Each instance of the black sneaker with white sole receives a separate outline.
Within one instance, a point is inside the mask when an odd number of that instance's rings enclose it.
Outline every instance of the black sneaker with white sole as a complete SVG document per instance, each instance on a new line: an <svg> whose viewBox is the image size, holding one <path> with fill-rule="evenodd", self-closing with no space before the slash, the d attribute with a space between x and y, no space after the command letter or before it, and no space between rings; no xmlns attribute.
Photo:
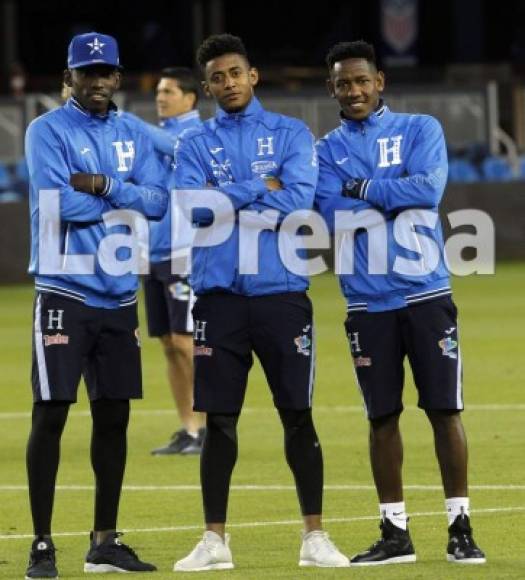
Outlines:
<svg viewBox="0 0 525 580"><path fill-rule="evenodd" d="M486 560L485 554L476 544L473 538L473 531L470 525L469 517L464 514L459 514L449 528L449 541L447 547L447 561L464 564L484 564Z"/></svg>
<svg viewBox="0 0 525 580"><path fill-rule="evenodd" d="M202 449L202 444L203 436L201 439L200 432L198 437L191 436L186 429L181 429L173 434L170 441L164 446L155 449L151 451L151 455L172 455L176 454L187 455L196 455L201 453Z"/></svg>
<svg viewBox="0 0 525 580"><path fill-rule="evenodd" d="M128 546L120 542L119 537L122 533L114 533L106 539L103 543L96 545L91 534L91 546L86 556L86 561L84 565L84 572L93 573L120 572L153 572L157 569L154 565L141 561L136 553Z"/></svg>
<svg viewBox="0 0 525 580"><path fill-rule="evenodd" d="M404 530L392 524L390 520L385 519L380 522L381 538L376 542L367 550L354 556L350 561L350 566L369 566L404 563L411 563L416 561L416 555L408 530Z"/></svg>
<svg viewBox="0 0 525 580"><path fill-rule="evenodd" d="M30 553L28 566L25 577L26 580L45 578L58 579L58 571L56 567L55 552L55 548L52 540L38 537L33 541Z"/></svg>

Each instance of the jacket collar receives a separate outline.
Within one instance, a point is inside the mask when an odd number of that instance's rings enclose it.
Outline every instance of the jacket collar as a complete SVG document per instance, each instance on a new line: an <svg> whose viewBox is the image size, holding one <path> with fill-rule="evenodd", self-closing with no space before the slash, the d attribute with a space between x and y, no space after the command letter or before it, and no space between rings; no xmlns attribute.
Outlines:
<svg viewBox="0 0 525 580"><path fill-rule="evenodd" d="M229 113L218 107L216 113L216 119L219 124L225 124L237 121L252 121L257 119L264 113L264 109L258 99L254 95L247 106L241 111L233 113Z"/></svg>
<svg viewBox="0 0 525 580"><path fill-rule="evenodd" d="M378 106L367 118L359 121L345 118L341 111L340 113L342 126L351 131L361 130L367 127L372 127L381 125L391 114L389 109L382 99L380 98Z"/></svg>
<svg viewBox="0 0 525 580"><path fill-rule="evenodd" d="M177 116L175 116L161 119L159 122L159 126L163 128L170 129L174 129L183 124L196 120L200 120L200 115L198 110L195 109Z"/></svg>
<svg viewBox="0 0 525 580"><path fill-rule="evenodd" d="M64 107L69 113L80 120L82 119L87 120L91 119L106 120L114 117L118 109L116 105L113 101L110 101L107 114L105 115L100 115L92 113L82 106L75 97L70 97L65 104Z"/></svg>

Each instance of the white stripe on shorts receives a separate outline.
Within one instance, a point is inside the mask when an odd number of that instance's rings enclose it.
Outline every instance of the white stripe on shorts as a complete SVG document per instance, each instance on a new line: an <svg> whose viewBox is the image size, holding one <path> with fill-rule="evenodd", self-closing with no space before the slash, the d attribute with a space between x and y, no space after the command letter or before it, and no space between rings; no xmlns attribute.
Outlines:
<svg viewBox="0 0 525 580"><path fill-rule="evenodd" d="M41 395L41 399L45 401L51 399L44 351L41 324L41 295L38 294L35 307L34 330L34 337L39 379L39 383Z"/></svg>
<svg viewBox="0 0 525 580"><path fill-rule="evenodd" d="M189 333L193 333L193 324L192 309L196 301L196 297L193 291L190 286L190 289L188 301L188 305L186 319L186 331Z"/></svg>

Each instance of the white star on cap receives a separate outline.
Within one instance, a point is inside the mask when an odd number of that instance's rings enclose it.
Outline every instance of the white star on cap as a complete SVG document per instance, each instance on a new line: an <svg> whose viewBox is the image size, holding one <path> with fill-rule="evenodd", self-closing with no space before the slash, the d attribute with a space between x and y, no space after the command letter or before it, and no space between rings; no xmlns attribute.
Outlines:
<svg viewBox="0 0 525 580"><path fill-rule="evenodd" d="M102 55L103 54L102 47L105 46L105 43L101 43L96 36L93 42L86 43L90 47L91 47L90 55L95 54L93 53L98 52Z"/></svg>

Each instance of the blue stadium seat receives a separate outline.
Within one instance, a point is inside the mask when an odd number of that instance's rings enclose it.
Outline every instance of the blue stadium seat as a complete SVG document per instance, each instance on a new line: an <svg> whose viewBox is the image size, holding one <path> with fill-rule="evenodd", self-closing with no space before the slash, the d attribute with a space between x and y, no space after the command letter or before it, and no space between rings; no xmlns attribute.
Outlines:
<svg viewBox="0 0 525 580"><path fill-rule="evenodd" d="M482 163L482 170L483 176L486 181L509 181L514 179L512 168L506 158L497 156L488 156Z"/></svg>
<svg viewBox="0 0 525 580"><path fill-rule="evenodd" d="M466 183L480 181L481 177L475 166L469 160L460 158L454 158L449 161L449 180L455 182L461 182Z"/></svg>
<svg viewBox="0 0 525 580"><path fill-rule="evenodd" d="M12 180L11 175L6 165L2 162L0 162L0 191L9 189L12 184Z"/></svg>
<svg viewBox="0 0 525 580"><path fill-rule="evenodd" d="M15 176L17 180L25 183L29 183L29 173L25 157L21 157L15 166Z"/></svg>

